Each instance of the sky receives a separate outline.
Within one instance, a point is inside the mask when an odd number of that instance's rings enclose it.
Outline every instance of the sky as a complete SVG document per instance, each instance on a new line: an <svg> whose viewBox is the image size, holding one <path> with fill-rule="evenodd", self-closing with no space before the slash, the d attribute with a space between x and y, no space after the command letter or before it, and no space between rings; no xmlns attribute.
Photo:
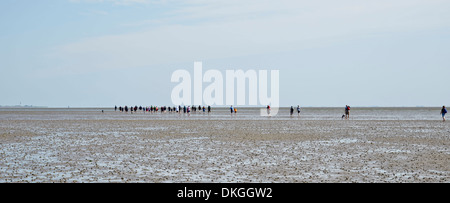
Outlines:
<svg viewBox="0 0 450 203"><path fill-rule="evenodd" d="M225 76L225 70L279 70L279 101L281 106L299 105L304 106L433 106L450 105L449 79L450 71L450 0L319 0L315 1L303 0L228 0L224 1L196 0L1 0L0 8L0 105L27 105L57 107L98 107L120 105L172 105L171 91L178 83L171 82L171 75L175 70L184 69L193 74L194 61L202 61L203 71L214 69L221 71ZM203 83L204 88L209 84Z"/></svg>

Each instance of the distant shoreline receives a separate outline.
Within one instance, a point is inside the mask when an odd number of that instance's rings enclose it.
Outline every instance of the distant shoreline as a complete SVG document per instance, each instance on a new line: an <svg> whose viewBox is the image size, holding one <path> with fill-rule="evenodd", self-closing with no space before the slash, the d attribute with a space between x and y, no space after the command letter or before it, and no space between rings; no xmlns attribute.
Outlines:
<svg viewBox="0 0 450 203"><path fill-rule="evenodd" d="M53 107L41 106L25 105L16 105L12 106L8 105L4 106L0 105L0 108L51 108Z"/></svg>

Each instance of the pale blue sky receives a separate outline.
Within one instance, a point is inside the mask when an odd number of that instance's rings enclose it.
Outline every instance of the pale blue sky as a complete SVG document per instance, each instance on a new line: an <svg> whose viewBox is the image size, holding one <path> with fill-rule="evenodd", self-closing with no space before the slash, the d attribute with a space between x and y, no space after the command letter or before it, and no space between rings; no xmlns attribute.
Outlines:
<svg viewBox="0 0 450 203"><path fill-rule="evenodd" d="M187 0L1 0L0 5L0 105L30 104L56 107L73 106L86 107L124 105L171 105L171 90L177 84L169 82L172 72L177 69L193 70L193 61L203 61L203 70L216 69L223 71L227 69L280 69L280 105L285 106L295 105L310 106L409 106L435 106L450 105L449 83L450 63L450 1L442 0L315 1L295 0L268 1L264 0L229 0L225 1Z"/></svg>

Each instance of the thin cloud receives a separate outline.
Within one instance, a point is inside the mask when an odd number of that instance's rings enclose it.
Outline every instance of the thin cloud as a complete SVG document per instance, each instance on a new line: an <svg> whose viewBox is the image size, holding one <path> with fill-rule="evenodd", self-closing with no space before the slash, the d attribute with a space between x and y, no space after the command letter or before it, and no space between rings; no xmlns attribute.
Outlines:
<svg viewBox="0 0 450 203"><path fill-rule="evenodd" d="M158 2L160 1L148 0L69 0L69 2L78 3L111 3L117 5L124 5L141 4L147 4L153 2Z"/></svg>
<svg viewBox="0 0 450 203"><path fill-rule="evenodd" d="M54 56L67 62L64 68L76 72L117 69L125 69L130 67L149 66L171 62L181 62L197 60L225 58L259 54L266 54L299 50L316 46L325 46L337 41L348 40L362 36L387 35L394 33L412 32L450 25L450 17L446 10L445 5L438 6L443 1L400 1L394 3L390 1L381 1L377 3L360 3L352 1L327 1L327 4L309 1L285 1L280 2L250 0L246 1L214 1L193 0L181 2L173 1L178 5L159 18L136 22L130 22L129 26L141 26L146 29L142 31L117 35L98 36L59 46L56 50ZM141 3L145 0L132 1L117 0L108 2Z"/></svg>

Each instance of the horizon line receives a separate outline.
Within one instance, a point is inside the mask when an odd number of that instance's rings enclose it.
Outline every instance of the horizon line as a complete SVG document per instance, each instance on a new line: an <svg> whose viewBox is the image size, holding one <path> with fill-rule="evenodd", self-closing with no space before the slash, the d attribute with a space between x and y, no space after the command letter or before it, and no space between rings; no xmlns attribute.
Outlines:
<svg viewBox="0 0 450 203"><path fill-rule="evenodd" d="M114 109L116 107L114 106L44 106L24 105L0 105L0 108L17 108L17 109L21 108L25 109L30 108L34 108L65 109L69 109L74 108L72 109L87 108L106 108L106 109L110 108ZM356 106L351 106L349 107L356 108L428 108L441 107L439 106L426 106L422 105L410 106L378 106L374 105L368 106L354 105ZM342 108L346 106L344 106L299 106L302 108ZM259 106L239 105L232 105L233 107L250 108L266 108L266 106ZM159 107L164 106L168 107L177 106L179 105L132 105L135 106L140 106L144 107L151 106L157 106ZM228 108L231 106L229 105L220 105L216 106L210 105L211 107L222 108ZM287 106L273 107L271 106L271 108L288 108L291 106ZM198 106L196 105L180 105L183 106ZM297 105L292 105L292 107L297 107ZM203 106L207 107L207 105L201 105L199 106ZM118 107L123 105L117 105L117 107Z"/></svg>

